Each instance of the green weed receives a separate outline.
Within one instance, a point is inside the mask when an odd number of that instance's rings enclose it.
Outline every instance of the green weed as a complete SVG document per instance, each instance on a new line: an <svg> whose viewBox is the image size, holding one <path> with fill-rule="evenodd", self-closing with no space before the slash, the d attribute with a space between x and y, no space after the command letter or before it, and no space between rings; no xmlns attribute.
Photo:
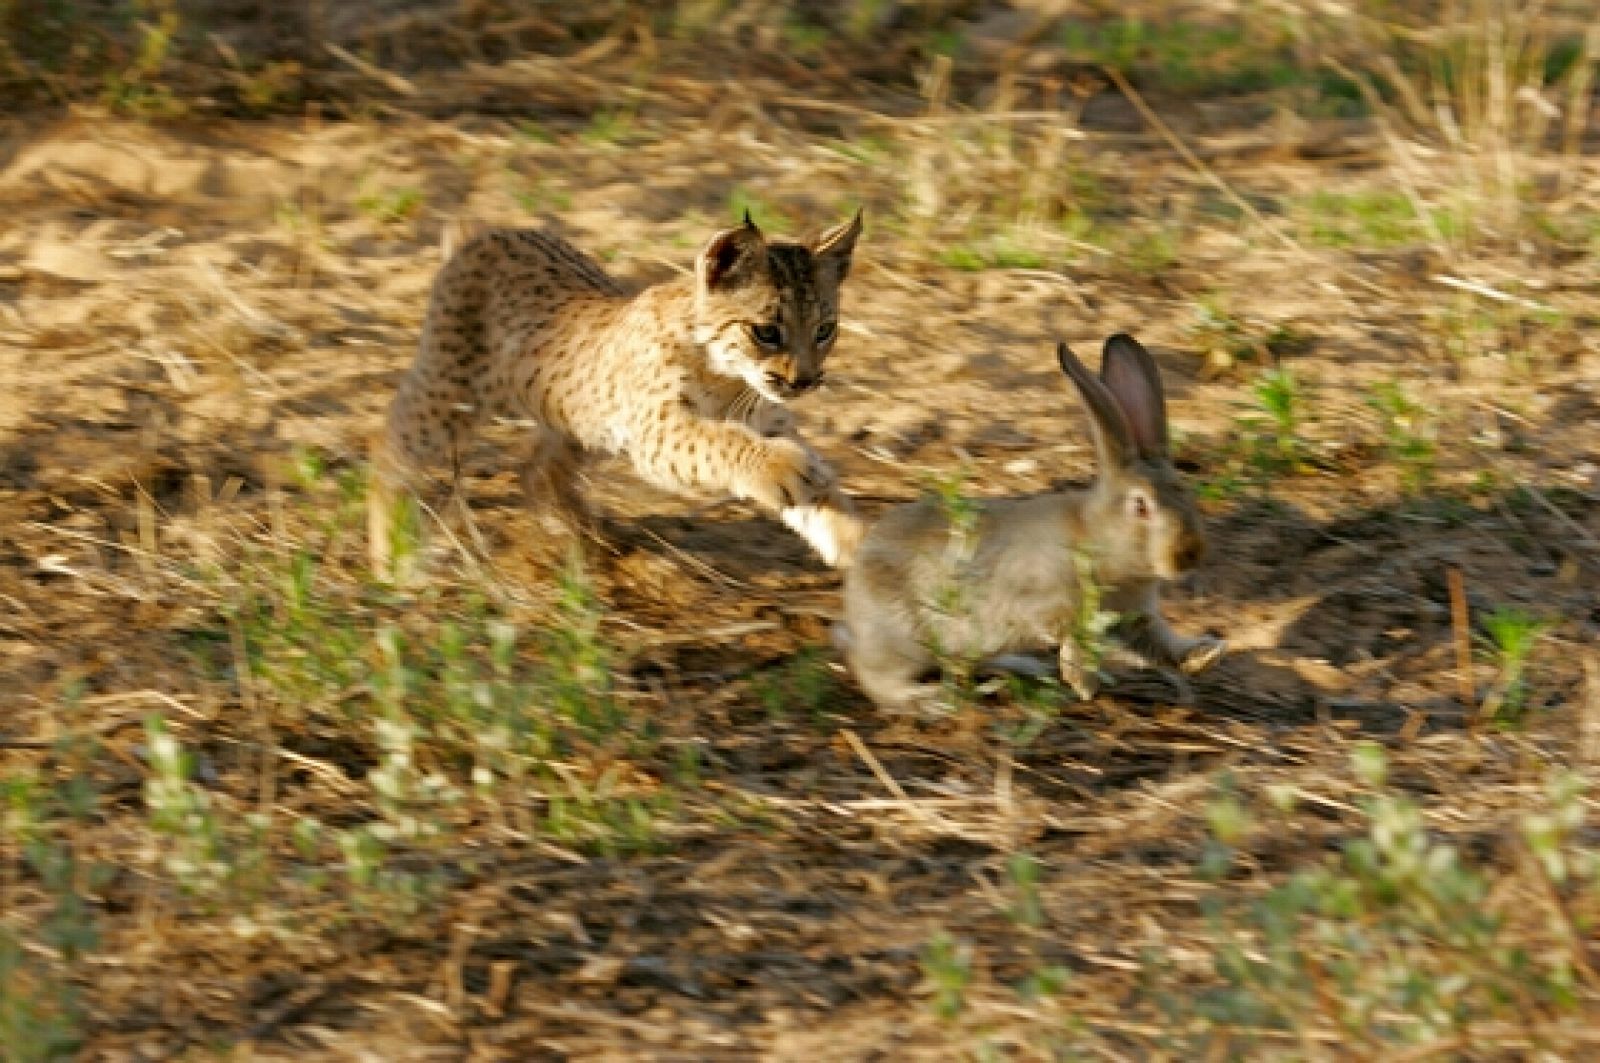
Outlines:
<svg viewBox="0 0 1600 1063"><path fill-rule="evenodd" d="M423 205L423 194L420 189L408 185L371 191L358 196L355 202L358 209L374 221L382 225L393 225L414 218Z"/></svg>
<svg viewBox="0 0 1600 1063"><path fill-rule="evenodd" d="M1412 200L1400 192L1377 190L1346 193L1322 190L1303 201L1304 227L1309 241L1325 247L1386 249L1404 246L1422 240L1426 233Z"/></svg>
<svg viewBox="0 0 1600 1063"><path fill-rule="evenodd" d="M1376 383L1370 390L1367 403L1379 415L1386 453L1401 469L1403 486L1410 493L1419 493L1432 483L1436 454L1435 429L1428 410L1410 397L1396 380Z"/></svg>
<svg viewBox="0 0 1600 1063"><path fill-rule="evenodd" d="M1514 724L1521 719L1527 707L1529 664L1539 642L1550 626L1548 622L1516 607L1499 607L1482 617L1483 636L1480 640L1481 649L1495 670L1496 679L1482 707L1482 718L1501 724Z"/></svg>
<svg viewBox="0 0 1600 1063"><path fill-rule="evenodd" d="M826 708L838 693L837 685L829 669L827 656L819 647L805 647L777 668L761 673L754 684L755 693L770 719L784 719L796 715L813 722L820 720Z"/></svg>
<svg viewBox="0 0 1600 1063"><path fill-rule="evenodd" d="M1334 856L1297 871L1285 882L1252 901L1237 900L1235 848L1247 821L1239 798L1224 787L1210 807L1211 838L1202 874L1214 891L1202 901L1214 934L1214 986L1203 991L1167 992L1158 966L1147 969L1147 994L1162 1010L1176 1039L1171 1047L1183 1053L1251 1055L1316 1028L1343 1031L1352 1044L1381 1055L1408 1046L1442 1043L1495 1020L1514 1024L1533 1012L1567 1013L1577 1004L1570 946L1547 920L1522 918L1512 880L1526 873L1521 867L1484 863L1429 832L1417 804L1385 789L1386 759L1379 746L1358 745L1351 767L1370 792L1362 804L1367 829ZM1581 783L1558 773L1550 782L1545 810L1524 818L1521 830L1553 881L1572 884L1586 895L1571 902L1583 908L1594 899L1596 858L1581 842ZM1280 815L1293 804L1279 800Z"/></svg>
<svg viewBox="0 0 1600 1063"><path fill-rule="evenodd" d="M1270 451L1265 457L1265 464L1276 469L1292 469L1297 466L1304 448L1299 432L1306 404L1303 385L1289 367L1262 370L1251 386L1250 394L1265 417L1265 425L1269 431ZM1261 424L1259 420L1245 422L1253 426Z"/></svg>
<svg viewBox="0 0 1600 1063"><path fill-rule="evenodd" d="M931 1006L936 1016L947 1021L956 1018L966 1007L966 993L972 979L972 972L970 948L943 931L933 937L923 951L922 968L924 976L932 991Z"/></svg>

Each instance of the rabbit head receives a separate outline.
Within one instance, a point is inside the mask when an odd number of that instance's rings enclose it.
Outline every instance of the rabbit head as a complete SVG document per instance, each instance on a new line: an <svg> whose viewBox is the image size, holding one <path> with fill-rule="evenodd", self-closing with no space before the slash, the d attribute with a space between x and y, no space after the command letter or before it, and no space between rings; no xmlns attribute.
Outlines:
<svg viewBox="0 0 1600 1063"><path fill-rule="evenodd" d="M1151 354L1131 336L1119 333L1106 340L1099 377L1093 375L1064 343L1058 345L1058 361L1074 385L1089 416L1099 464L1098 476L1090 492L1087 517L1103 569L1119 578L1177 578L1196 566L1205 553L1206 543L1200 515L1169 457L1164 395L1158 368Z"/></svg>

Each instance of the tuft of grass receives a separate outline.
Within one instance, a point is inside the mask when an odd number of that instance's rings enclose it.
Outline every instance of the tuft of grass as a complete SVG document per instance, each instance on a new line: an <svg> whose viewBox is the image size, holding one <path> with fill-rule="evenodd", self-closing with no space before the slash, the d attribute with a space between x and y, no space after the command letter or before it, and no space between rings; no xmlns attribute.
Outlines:
<svg viewBox="0 0 1600 1063"><path fill-rule="evenodd" d="M1292 27L1246 5L1231 16L1216 17L1203 22L1176 18L1145 19L1135 15L1098 23L1071 20L1062 31L1061 44L1072 59L1115 68L1135 82L1166 94L1225 96L1294 89L1305 101L1301 107L1318 114L1350 114L1360 107L1360 94L1348 79L1301 60Z"/></svg>
<svg viewBox="0 0 1600 1063"><path fill-rule="evenodd" d="M1575 37L1541 5L1520 0L1482 0L1428 14L1387 7L1381 12L1353 4L1331 19L1324 30L1341 40L1336 54L1351 56L1356 69L1345 71L1385 126L1394 177L1440 252L1456 260L1469 259L1488 247L1516 246L1541 210L1540 201L1552 202L1574 177L1600 36ZM1553 149L1560 154L1554 167L1548 164ZM1555 182L1539 180L1553 170Z"/></svg>
<svg viewBox="0 0 1600 1063"><path fill-rule="evenodd" d="M1387 456L1400 466L1403 486L1408 493L1420 493L1432 483L1436 456L1435 428L1429 411L1410 396L1398 381L1390 380L1372 385L1366 402L1379 416Z"/></svg>
<svg viewBox="0 0 1600 1063"><path fill-rule="evenodd" d="M740 222L747 214L758 227L769 233L786 231L791 222L788 213L755 190L745 185L738 185L729 194L727 205L727 215Z"/></svg>
<svg viewBox="0 0 1600 1063"><path fill-rule="evenodd" d="M1550 626L1549 622L1517 607L1501 606L1482 617L1483 636L1479 639L1481 650L1495 669L1496 678L1481 710L1482 718L1500 725L1512 725L1521 721L1527 708L1529 685L1528 671L1535 649Z"/></svg>
<svg viewBox="0 0 1600 1063"><path fill-rule="evenodd" d="M1291 468L1295 466L1303 449L1299 434L1305 407L1305 393L1302 384L1290 368L1280 367L1262 371L1250 387L1250 394L1266 417L1267 424L1270 429L1274 461L1282 467Z"/></svg>
<svg viewBox="0 0 1600 1063"><path fill-rule="evenodd" d="M1349 193L1321 190L1301 201L1299 208L1305 219L1303 225L1310 242L1327 247L1343 249L1392 249L1420 241L1426 237L1426 229L1411 198L1400 192L1389 190L1373 190Z"/></svg>
<svg viewBox="0 0 1600 1063"><path fill-rule="evenodd" d="M810 646L798 651L777 668L761 673L754 684L755 692L769 718L784 719L797 715L811 722L820 721L828 705L837 697L838 687L828 665L828 657L820 647Z"/></svg>
<svg viewBox="0 0 1600 1063"><path fill-rule="evenodd" d="M1581 836L1583 783L1567 773L1551 775L1541 809L1522 818L1519 832L1543 868L1537 872L1529 862L1493 863L1436 837L1427 829L1424 808L1386 786L1386 756L1379 746L1365 742L1354 749L1351 769L1364 793L1360 799L1365 829L1333 855L1299 868L1281 884L1253 898L1241 899L1236 877L1243 869L1235 850L1246 822L1241 796L1225 784L1213 800L1203 876L1212 890L1201 902L1212 930L1212 976L1207 987L1170 989L1160 954L1147 955L1145 996L1158 1007L1171 1034L1168 1047L1181 1055L1254 1057L1274 1044L1303 1043L1313 1029L1342 1031L1351 1046L1376 1055L1442 1044L1499 1022L1518 1029L1529 1014L1570 1015L1578 1005L1574 947L1561 923L1529 910L1519 898L1544 891L1538 877L1567 890L1571 911L1591 911L1600 885L1596 855ZM1275 817L1293 816L1293 795L1281 794L1270 801Z"/></svg>
<svg viewBox="0 0 1600 1063"><path fill-rule="evenodd" d="M421 190L412 186L401 186L365 192L356 198L356 206L361 212L380 225L391 225L410 220L415 217L423 205L424 197Z"/></svg>
<svg viewBox="0 0 1600 1063"><path fill-rule="evenodd" d="M1048 259L1024 233L1013 230L1009 233L992 236L982 241L958 243L948 247L938 255L940 262L950 268L965 272L976 272L988 269L1040 269L1047 265Z"/></svg>
<svg viewBox="0 0 1600 1063"><path fill-rule="evenodd" d="M946 1021L954 1020L966 1008L966 994L972 980L971 949L942 930L930 940L922 953L922 968L925 979L932 992L930 1006L937 1017Z"/></svg>

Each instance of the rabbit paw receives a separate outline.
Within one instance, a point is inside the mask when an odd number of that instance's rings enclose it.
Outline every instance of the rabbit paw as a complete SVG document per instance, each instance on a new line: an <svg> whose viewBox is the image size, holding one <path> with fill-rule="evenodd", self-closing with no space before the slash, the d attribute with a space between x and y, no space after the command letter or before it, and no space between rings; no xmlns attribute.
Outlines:
<svg viewBox="0 0 1600 1063"><path fill-rule="evenodd" d="M1097 669L1088 667L1081 661L1077 646L1069 640L1061 645L1059 653L1059 662L1062 681L1070 688L1081 701L1087 702L1092 700L1098 692L1100 684L1100 676Z"/></svg>
<svg viewBox="0 0 1600 1063"><path fill-rule="evenodd" d="M1178 663L1182 672L1187 675L1196 675L1215 665L1227 653L1228 645L1226 640L1207 636L1190 639L1178 655Z"/></svg>

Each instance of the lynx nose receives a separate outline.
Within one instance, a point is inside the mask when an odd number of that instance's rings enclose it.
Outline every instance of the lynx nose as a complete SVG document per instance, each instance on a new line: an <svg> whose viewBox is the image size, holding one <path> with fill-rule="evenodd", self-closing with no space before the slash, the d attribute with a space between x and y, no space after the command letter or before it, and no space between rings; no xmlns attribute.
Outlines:
<svg viewBox="0 0 1600 1063"><path fill-rule="evenodd" d="M792 385L793 390L795 394L803 394L816 388L822 381L824 375L820 372L812 374L797 376Z"/></svg>

